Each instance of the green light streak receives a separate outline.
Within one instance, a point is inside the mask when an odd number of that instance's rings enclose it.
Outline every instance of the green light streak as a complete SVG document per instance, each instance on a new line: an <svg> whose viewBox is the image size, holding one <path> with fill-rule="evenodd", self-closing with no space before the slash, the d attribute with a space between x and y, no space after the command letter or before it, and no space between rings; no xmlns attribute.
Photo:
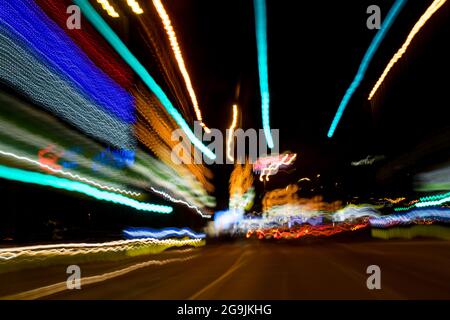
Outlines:
<svg viewBox="0 0 450 320"><path fill-rule="evenodd" d="M0 178L45 186L49 186L58 189L81 193L99 200L107 201L131 207L143 211L171 214L174 208L168 206L145 203L114 193L101 190L86 184L70 180L49 175L0 165Z"/></svg>

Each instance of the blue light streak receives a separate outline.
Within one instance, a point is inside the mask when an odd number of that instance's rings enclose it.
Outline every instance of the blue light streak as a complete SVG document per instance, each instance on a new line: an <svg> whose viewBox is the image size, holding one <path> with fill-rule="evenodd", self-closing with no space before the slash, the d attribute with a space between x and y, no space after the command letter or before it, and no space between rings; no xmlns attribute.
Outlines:
<svg viewBox="0 0 450 320"><path fill-rule="evenodd" d="M134 150L136 146L132 126L107 112L103 109L84 97L67 79L39 60L33 55L14 38L14 34L0 23L0 81L13 88L24 95L34 103L42 107L81 130L86 134L118 148Z"/></svg>
<svg viewBox="0 0 450 320"><path fill-rule="evenodd" d="M442 222L446 223L450 222L450 210L445 208L441 209L417 209L410 211L406 213L386 215L375 218L370 218L370 223L372 227L379 228L383 228L390 227L396 225L406 225L416 223L421 220L429 220L435 222Z"/></svg>
<svg viewBox="0 0 450 320"><path fill-rule="evenodd" d="M177 237L188 237L194 239L203 239L206 235L202 233L196 233L188 228L178 229L180 228L166 228L158 230L159 229L143 228L130 228L123 230L124 236L128 239L135 239L148 238L163 239Z"/></svg>
<svg viewBox="0 0 450 320"><path fill-rule="evenodd" d="M405 4L406 4L407 0L396 0L394 4L391 8L386 17L380 29L376 34L371 43L362 60L356 75L353 81L350 85L342 99L340 103L337 111L329 129L327 136L330 138L332 137L341 118L345 109L354 93L359 86L364 77L368 67L373 57L385 36L401 10Z"/></svg>
<svg viewBox="0 0 450 320"><path fill-rule="evenodd" d="M0 23L14 35L14 39L21 43L35 57L55 73L68 82L87 99L126 123L134 123L135 119L133 97L93 63L85 53L66 35L62 29L49 18L45 14L33 1L17 0L2 0L0 11Z"/></svg>
<svg viewBox="0 0 450 320"><path fill-rule="evenodd" d="M268 78L268 68L267 45L267 29L266 6L265 0L254 0L255 20L258 60L258 64L261 98L261 107L263 127L268 147L271 149L274 147L273 139L271 135L269 108L270 100Z"/></svg>

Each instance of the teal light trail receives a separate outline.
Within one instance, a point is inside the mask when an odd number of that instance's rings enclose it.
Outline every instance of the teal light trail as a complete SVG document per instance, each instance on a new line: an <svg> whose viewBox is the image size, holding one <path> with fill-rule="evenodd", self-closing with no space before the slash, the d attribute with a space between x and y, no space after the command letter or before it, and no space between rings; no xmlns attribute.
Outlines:
<svg viewBox="0 0 450 320"><path fill-rule="evenodd" d="M265 0L254 0L255 20L258 59L258 65L260 85L261 101L261 107L263 128L268 146L271 150L274 146L273 139L271 135L269 107L270 100L268 78L268 68L267 45L267 29L266 6Z"/></svg>
<svg viewBox="0 0 450 320"><path fill-rule="evenodd" d="M380 29L376 34L371 43L362 60L356 75L353 81L350 85L341 101L337 111L329 129L327 136L330 138L332 137L341 118L345 109L354 93L359 86L364 77L368 67L373 57L385 36L399 13L403 7L407 0L396 0L394 4L391 8L386 17Z"/></svg>
<svg viewBox="0 0 450 320"><path fill-rule="evenodd" d="M0 165L0 178L51 187L64 190L81 193L99 200L107 201L131 207L143 211L169 214L173 211L172 207L168 206L145 203L114 193L101 190L86 184L45 174L19 169L9 167Z"/></svg>
<svg viewBox="0 0 450 320"><path fill-rule="evenodd" d="M393 210L395 211L407 211L415 207L419 207L417 208L424 207L435 206L450 202L450 192L447 193L434 195L419 198L419 202L407 207L398 207Z"/></svg>
<svg viewBox="0 0 450 320"><path fill-rule="evenodd" d="M181 115L172 104L167 96L161 88L155 81L145 68L137 59L103 19L95 10L87 0L74 0L74 3L79 6L83 13L92 24L119 54L124 60L135 72L160 101L167 111L175 120L195 146L205 154L209 158L214 160L217 156L197 138Z"/></svg>

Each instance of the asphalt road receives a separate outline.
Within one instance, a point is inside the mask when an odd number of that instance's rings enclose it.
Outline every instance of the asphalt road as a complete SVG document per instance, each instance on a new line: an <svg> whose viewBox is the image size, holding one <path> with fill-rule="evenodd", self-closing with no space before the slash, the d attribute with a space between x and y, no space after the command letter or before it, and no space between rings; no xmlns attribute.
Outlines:
<svg viewBox="0 0 450 320"><path fill-rule="evenodd" d="M65 290L65 283L67 276L65 266L55 266L0 275L0 297L27 299L37 298L44 299L450 299L450 242L426 240L414 241L386 241L344 242L328 241L313 243L271 243L254 240L210 245L202 248L192 249L171 250L158 255L153 255L117 262L90 263L81 265L82 275L82 286L80 290ZM366 283L368 276L366 270L369 265L378 265L381 269L381 290L368 290Z"/></svg>

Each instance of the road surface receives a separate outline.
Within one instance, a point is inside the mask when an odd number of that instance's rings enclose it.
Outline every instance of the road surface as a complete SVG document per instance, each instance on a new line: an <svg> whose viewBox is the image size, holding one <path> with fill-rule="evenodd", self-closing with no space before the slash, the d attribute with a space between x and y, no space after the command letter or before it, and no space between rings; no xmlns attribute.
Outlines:
<svg viewBox="0 0 450 320"><path fill-rule="evenodd" d="M280 242L276 243L255 240L230 243L212 244L201 248L170 250L161 254L145 256L122 261L80 264L83 276L81 290L66 290L66 266L55 266L0 275L0 297L27 299L450 299L450 242L437 240L340 242L332 241L309 243ZM369 276L366 272L368 265L378 265L381 269L381 290L369 290L366 283Z"/></svg>

